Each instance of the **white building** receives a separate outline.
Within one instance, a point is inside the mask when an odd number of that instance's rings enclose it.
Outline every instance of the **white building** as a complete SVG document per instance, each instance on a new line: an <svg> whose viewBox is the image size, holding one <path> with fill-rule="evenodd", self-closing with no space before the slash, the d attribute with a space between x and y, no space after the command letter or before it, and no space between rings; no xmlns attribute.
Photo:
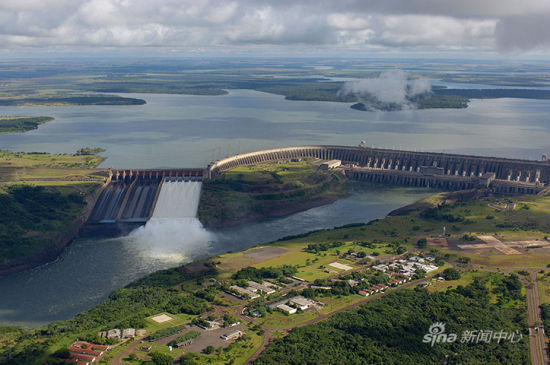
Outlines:
<svg viewBox="0 0 550 365"><path fill-rule="evenodd" d="M312 304L313 306L313 302L309 300L302 296L296 296L290 299L289 298L289 303L299 309L304 310L308 309Z"/></svg>
<svg viewBox="0 0 550 365"><path fill-rule="evenodd" d="M119 329L109 329L111 330L107 331L107 338L120 338L121 336L121 330Z"/></svg>
<svg viewBox="0 0 550 365"><path fill-rule="evenodd" d="M264 283L260 284L256 282L252 281L247 282L251 291L260 291L260 293L268 295L276 292L277 291L273 288L269 286Z"/></svg>
<svg viewBox="0 0 550 365"><path fill-rule="evenodd" d="M334 169L335 168L341 166L341 160L331 160L326 162L325 162L320 165L321 169L324 170Z"/></svg>
<svg viewBox="0 0 550 365"><path fill-rule="evenodd" d="M251 299L255 299L259 297L261 296L252 290L246 289L248 288L243 288L239 286L235 285L231 286L230 287L230 288L243 296L247 296Z"/></svg>
<svg viewBox="0 0 550 365"><path fill-rule="evenodd" d="M383 264L378 264L380 265L373 266L372 268L379 271L383 272L387 271L389 267L387 265Z"/></svg>
<svg viewBox="0 0 550 365"><path fill-rule="evenodd" d="M289 314L293 314L296 313L297 309L289 306L285 304L280 304L275 307L285 313Z"/></svg>
<svg viewBox="0 0 550 365"><path fill-rule="evenodd" d="M225 340L230 340L238 338L239 338L244 334L240 331L235 331L230 333L222 335L221 338Z"/></svg>

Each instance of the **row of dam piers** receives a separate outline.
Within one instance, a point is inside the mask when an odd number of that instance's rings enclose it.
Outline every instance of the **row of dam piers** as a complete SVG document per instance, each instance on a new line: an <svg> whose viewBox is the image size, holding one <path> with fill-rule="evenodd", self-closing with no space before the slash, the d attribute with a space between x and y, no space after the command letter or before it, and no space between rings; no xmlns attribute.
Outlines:
<svg viewBox="0 0 550 365"><path fill-rule="evenodd" d="M89 217L86 226L82 228L81 234L86 236L95 235L102 235L113 236L126 234L145 223L151 218L159 215L169 217L172 212L176 215L183 211L187 214L195 215L197 210L203 173L203 169L170 169L158 170L113 170L101 192Z"/></svg>

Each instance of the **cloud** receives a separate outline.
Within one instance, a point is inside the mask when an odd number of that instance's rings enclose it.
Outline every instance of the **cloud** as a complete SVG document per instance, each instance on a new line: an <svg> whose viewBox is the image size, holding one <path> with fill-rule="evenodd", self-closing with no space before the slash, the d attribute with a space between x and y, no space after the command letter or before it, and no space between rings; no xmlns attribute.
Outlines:
<svg viewBox="0 0 550 365"><path fill-rule="evenodd" d="M166 47L170 49L253 49L258 46L316 47L320 50L350 50L362 52L369 50L434 52L449 51L487 52L536 49L550 51L548 24L550 13L550 0L465 0L459 1L423 0L400 0L390 1L368 0L285 0L274 1L266 0L66 0L1 0L0 5L0 49L8 50L23 47L116 47Z"/></svg>
<svg viewBox="0 0 550 365"><path fill-rule="evenodd" d="M531 15L507 17L502 19L497 23L495 35L497 49L502 52L514 52L545 48L550 47L550 14L544 14L540 15Z"/></svg>
<svg viewBox="0 0 550 365"><path fill-rule="evenodd" d="M403 106L405 105L412 106L409 99L417 95L427 93L431 91L431 85L429 81L425 79L415 79L408 81L406 73L401 70L397 69L382 72L378 77L346 82L341 91L344 94L353 94L363 101L369 100L373 98L384 104L394 104Z"/></svg>

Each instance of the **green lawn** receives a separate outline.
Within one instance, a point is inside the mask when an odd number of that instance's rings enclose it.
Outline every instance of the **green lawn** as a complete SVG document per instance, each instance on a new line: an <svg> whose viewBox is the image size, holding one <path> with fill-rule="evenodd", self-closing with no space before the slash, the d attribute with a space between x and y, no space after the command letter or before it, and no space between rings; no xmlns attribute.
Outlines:
<svg viewBox="0 0 550 365"><path fill-rule="evenodd" d="M191 321L191 320L197 316L185 314L174 314L169 313L165 312L163 313L158 313L152 316L145 319L146 324L145 328L148 334L155 332L161 329L178 326L185 324ZM165 314L173 318L172 320L166 322L160 323L155 322L151 318L161 314Z"/></svg>
<svg viewBox="0 0 550 365"><path fill-rule="evenodd" d="M260 322L267 327L278 329L282 329L295 327L297 325L315 318L318 317L318 313L313 310L309 310L304 312L287 315L277 310L274 310L273 313L267 314L265 318L260 319Z"/></svg>

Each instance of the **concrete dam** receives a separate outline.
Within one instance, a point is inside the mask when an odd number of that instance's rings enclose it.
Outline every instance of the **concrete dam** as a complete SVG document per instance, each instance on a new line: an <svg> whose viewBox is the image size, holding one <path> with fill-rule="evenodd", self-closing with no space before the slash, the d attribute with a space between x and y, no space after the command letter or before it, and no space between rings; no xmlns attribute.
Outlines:
<svg viewBox="0 0 550 365"><path fill-rule="evenodd" d="M152 219L174 218L179 219L196 217L203 179L214 179L224 175L225 171L241 166L267 162L285 161L306 158L314 158L322 160L338 160L346 175L352 179L385 184L436 188L444 190L461 190L477 188L487 188L497 193L510 194L536 194L545 191L550 180L550 161L544 158L540 161L440 153L406 151L376 148L344 146L303 146L266 150L236 155L212 162L206 169L157 169L111 170L107 181L96 202L84 231L91 234L98 229L110 235L124 234Z"/></svg>
<svg viewBox="0 0 550 365"><path fill-rule="evenodd" d="M491 188L494 192L514 194L535 194L545 189L545 185L550 181L550 161L546 160L539 161L429 152L418 152L366 147L338 146L305 146L274 149L242 154L216 161L209 165L207 171L208 178L215 178L227 170L240 166L257 163L313 157L324 160L340 160L347 176L354 179L378 183L438 188L448 190L460 190L480 187Z"/></svg>
<svg viewBox="0 0 550 365"><path fill-rule="evenodd" d="M203 169L140 169L136 170L111 170L106 184L97 199L86 226L83 230L83 234L94 234L94 231L101 231L101 234L113 235L124 234L144 224L152 218L171 218L196 217L201 184L203 176Z"/></svg>

